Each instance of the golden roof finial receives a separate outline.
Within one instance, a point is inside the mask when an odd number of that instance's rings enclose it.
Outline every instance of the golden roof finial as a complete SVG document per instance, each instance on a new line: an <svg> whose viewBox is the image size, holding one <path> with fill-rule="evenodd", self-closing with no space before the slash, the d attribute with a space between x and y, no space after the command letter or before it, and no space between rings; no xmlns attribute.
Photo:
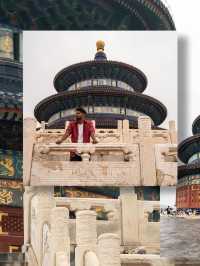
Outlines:
<svg viewBox="0 0 200 266"><path fill-rule="evenodd" d="M96 43L97 51L104 51L105 43L104 41L100 40L99 39Z"/></svg>

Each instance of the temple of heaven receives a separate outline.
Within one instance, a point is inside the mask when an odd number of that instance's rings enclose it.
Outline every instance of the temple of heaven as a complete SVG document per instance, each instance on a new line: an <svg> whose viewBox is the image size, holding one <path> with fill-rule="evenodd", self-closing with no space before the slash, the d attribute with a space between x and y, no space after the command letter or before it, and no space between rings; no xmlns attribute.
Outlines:
<svg viewBox="0 0 200 266"><path fill-rule="evenodd" d="M2 26L0 24L0 253L5 252L15 252L20 250L20 248L23 243L23 220L22 197L23 193L22 188L22 72L21 53L21 32L14 28Z"/></svg>
<svg viewBox="0 0 200 266"><path fill-rule="evenodd" d="M200 211L200 116L197 117L192 126L193 136L188 138L180 143L178 148L179 156L180 160L185 164L179 166L178 173L177 197L176 202L177 200L177 209L191 209L195 210Z"/></svg>
<svg viewBox="0 0 200 266"><path fill-rule="evenodd" d="M68 66L60 71L54 78L54 87L58 93L46 98L36 105L34 112L36 118L38 122L45 122L47 128L55 129L64 128L66 121L74 120L75 108L82 106L87 112L87 119L95 120L96 128L103 128L112 129L117 128L117 124L118 120L129 119L130 128L138 129L138 117L142 115L150 117L152 122L152 128L160 129L159 125L165 120L167 113L166 107L159 101L143 93L147 86L147 78L143 72L134 66L121 62L108 60L104 49L105 43L102 41L96 41L97 51L92 61L83 62ZM92 197L103 196L101 197L119 198L119 188L95 188L91 187L77 188L69 188L56 188L55 192L59 195L64 196L77 195L81 196L86 194ZM155 187L150 190L154 190L159 196L159 188ZM149 192L144 189L145 198Z"/></svg>
<svg viewBox="0 0 200 266"><path fill-rule="evenodd" d="M159 101L143 93L147 85L147 78L143 72L135 67L121 62L108 60L104 50L104 41L97 41L97 52L93 60L79 63L69 66L63 69L55 76L54 85L57 93L41 101L35 108L34 113L36 118L39 122L46 121L48 128L64 128L65 122L74 119L74 112L75 108L81 106L88 112L88 119L96 120L96 128L117 128L117 121L120 120L128 119L130 123L130 128L137 128L138 117L142 115L150 117L152 122L152 127L157 127L165 120L167 113L166 107Z"/></svg>
<svg viewBox="0 0 200 266"><path fill-rule="evenodd" d="M175 30L175 26L173 20L167 7L161 0L111 0L107 1L103 0L53 0L55 1L49 0L42 1L36 0L21 0L19 5L18 1L8 0L1 0L0 7L0 23L12 26L24 30Z"/></svg>

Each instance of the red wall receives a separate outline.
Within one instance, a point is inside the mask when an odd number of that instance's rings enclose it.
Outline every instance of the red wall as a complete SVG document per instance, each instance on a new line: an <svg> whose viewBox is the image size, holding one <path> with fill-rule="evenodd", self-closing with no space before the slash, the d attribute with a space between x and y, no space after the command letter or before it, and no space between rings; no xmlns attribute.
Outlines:
<svg viewBox="0 0 200 266"><path fill-rule="evenodd" d="M0 207L0 253L12 252L16 252L21 250L21 246L23 245L23 209L21 208L4 207Z"/></svg>
<svg viewBox="0 0 200 266"><path fill-rule="evenodd" d="M176 207L179 208L200 208L200 185L187 185L189 186L185 186L177 188L176 195Z"/></svg>

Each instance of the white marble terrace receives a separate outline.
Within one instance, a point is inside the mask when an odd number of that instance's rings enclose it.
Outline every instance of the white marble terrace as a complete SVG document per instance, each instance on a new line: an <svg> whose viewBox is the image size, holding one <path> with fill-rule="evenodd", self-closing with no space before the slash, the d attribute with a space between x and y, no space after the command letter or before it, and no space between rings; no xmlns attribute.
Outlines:
<svg viewBox="0 0 200 266"><path fill-rule="evenodd" d="M151 122L149 118L141 116L138 121L139 129L129 129L129 120L119 121L117 129L97 129L96 133L99 143L94 145L90 144L70 143L70 140L58 145L54 143L65 131L56 129L50 130L45 128L43 123L40 130L36 130L36 122L32 119L25 119L24 126L24 185L29 186L54 186L58 185L63 186L140 186L168 186L176 185L177 175L177 156L176 145L177 137L174 122L169 122L169 130L151 130ZM69 161L69 157L70 151L77 151L82 157L82 162L73 162Z"/></svg>

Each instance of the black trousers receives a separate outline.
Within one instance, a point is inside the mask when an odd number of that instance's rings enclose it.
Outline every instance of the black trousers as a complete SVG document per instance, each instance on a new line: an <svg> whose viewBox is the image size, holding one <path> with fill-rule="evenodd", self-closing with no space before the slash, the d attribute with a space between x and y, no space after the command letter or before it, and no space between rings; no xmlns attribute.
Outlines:
<svg viewBox="0 0 200 266"><path fill-rule="evenodd" d="M82 157L76 154L74 154L70 156L70 161L82 161Z"/></svg>

